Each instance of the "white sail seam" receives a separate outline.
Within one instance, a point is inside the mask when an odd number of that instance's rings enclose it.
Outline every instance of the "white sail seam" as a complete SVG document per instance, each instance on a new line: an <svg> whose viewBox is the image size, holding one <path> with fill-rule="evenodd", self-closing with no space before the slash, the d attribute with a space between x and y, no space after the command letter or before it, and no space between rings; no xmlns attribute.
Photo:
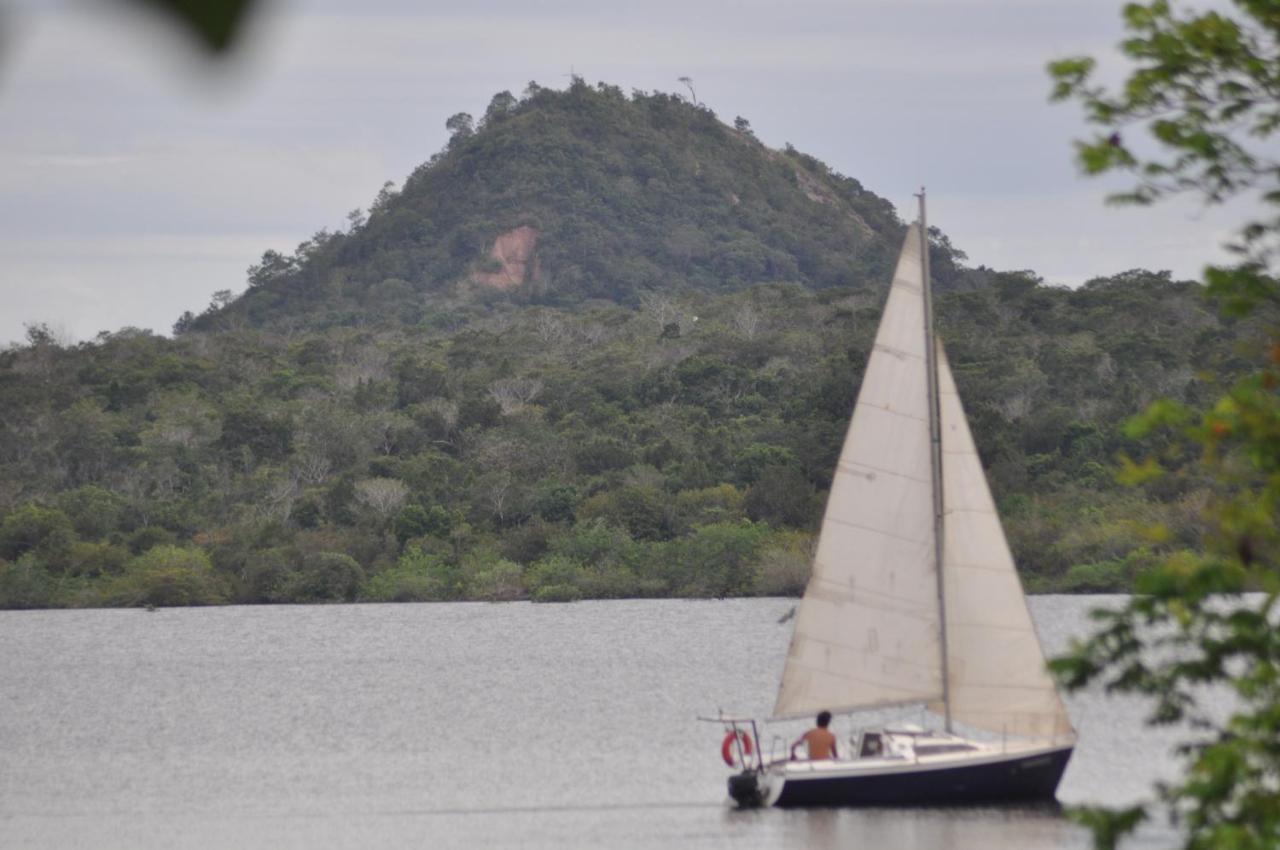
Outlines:
<svg viewBox="0 0 1280 850"><path fill-rule="evenodd" d="M833 705L827 708L834 714L842 714L916 705L935 701L940 698L940 693L933 695L903 699L882 701L860 704ZM771 716L770 720L784 720L804 717L811 718L812 714L806 711L800 712L775 714Z"/></svg>
<svg viewBox="0 0 1280 850"><path fill-rule="evenodd" d="M900 609L894 609L894 613L909 613L920 610L920 602L917 598L900 596L866 587L854 587L850 593L847 585L830 581L819 574L814 576L815 583L820 583L824 588L814 588L815 592L822 592L822 598L842 603L861 604L860 597L872 596L879 600L904 603L904 607ZM928 612L916 615L916 619L923 619L928 617ZM825 592L825 588L830 588L833 592ZM872 608L871 604L863 607Z"/></svg>
<svg viewBox="0 0 1280 850"><path fill-rule="evenodd" d="M927 480L889 469L874 466L858 461L844 461L837 464L839 468L851 474L859 474L856 468L866 469L878 474L882 474L923 484L929 484Z"/></svg>
<svg viewBox="0 0 1280 850"><path fill-rule="evenodd" d="M957 623L954 625L958 628L980 629L1000 631L1015 631L1025 633L1029 631L1025 626L1011 626L987 623L982 623L970 621Z"/></svg>
<svg viewBox="0 0 1280 850"><path fill-rule="evenodd" d="M850 586L846 584L834 582L820 575L814 575L814 581L827 587L844 591L851 591L855 594L870 594L884 599L901 601L919 605L919 599L915 597L901 596L885 591L863 585Z"/></svg>
<svg viewBox="0 0 1280 850"><path fill-rule="evenodd" d="M826 517L824 520L824 525L828 523L838 524L847 527L856 528L878 534L894 539L910 543L917 544L927 543L931 537L927 539L920 539L903 536L881 529L852 522L847 520L833 517Z"/></svg>
<svg viewBox="0 0 1280 850"><path fill-rule="evenodd" d="M1005 569L999 565L990 564L946 562L945 569L963 569L1001 573L1006 573Z"/></svg>
<svg viewBox="0 0 1280 850"><path fill-rule="evenodd" d="M892 662L904 667L927 670L933 670L935 665L917 663L906 658L893 656L877 655L876 659L883 662ZM870 684L884 688L885 684L884 680L868 677L851 676L841 671L837 674L848 681L864 684ZM825 666L820 667L811 665L798 660L793 660L794 665L798 668L831 676L834 672ZM822 643L852 652L859 652L858 648L837 644L833 644L815 639L815 643ZM889 690L903 691L910 690L900 685L885 688Z"/></svg>
<svg viewBox="0 0 1280 850"><path fill-rule="evenodd" d="M858 407L877 410L914 421L919 422L927 422L926 417L915 416L888 405L877 404L869 401L859 405Z"/></svg>
<svg viewBox="0 0 1280 850"><path fill-rule="evenodd" d="M904 359L908 358L921 361L925 358L923 356L904 349L896 348L886 344L880 343L873 343L873 350L884 352L892 355L899 359Z"/></svg>
<svg viewBox="0 0 1280 850"><path fill-rule="evenodd" d="M982 683L974 683L966 681L964 685L965 689L976 689L996 691L1011 690L1044 692L1045 688L1042 683L1030 684L1010 684L998 685ZM1057 712L1032 708L1027 708L1016 713L1029 715L1052 714ZM1004 712L997 709L984 709L973 708L970 713L981 714L999 714Z"/></svg>

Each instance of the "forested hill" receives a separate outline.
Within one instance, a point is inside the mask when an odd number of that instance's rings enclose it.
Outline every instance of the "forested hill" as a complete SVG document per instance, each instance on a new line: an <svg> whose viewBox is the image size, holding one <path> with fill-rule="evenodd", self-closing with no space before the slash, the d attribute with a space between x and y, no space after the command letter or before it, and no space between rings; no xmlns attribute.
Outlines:
<svg viewBox="0 0 1280 850"><path fill-rule="evenodd" d="M566 93L533 88L522 102L499 94L480 123L455 115L450 146L338 234L319 234L292 256L267 253L241 299L220 296L205 315L183 317L174 340L128 329L73 346L34 326L26 343L0 351L0 607L440 599L498 599L799 593L807 576L810 547L904 228L886 202L802 154L766 150L742 121L723 126L705 109L663 94L633 96L576 82ZM938 323L1021 570L1031 589L1122 590L1160 549L1197 538L1206 484L1174 472L1135 490L1114 481L1118 453L1139 453L1119 425L1160 395L1201 402L1245 369L1253 326L1221 320L1196 285L1137 270L1094 281L1075 291L1046 286L1031 274L965 270L941 233L934 233L934 265L945 282Z"/></svg>
<svg viewBox="0 0 1280 850"><path fill-rule="evenodd" d="M500 92L477 122L465 113L451 117L449 146L412 173L398 192L388 185L367 212L355 211L347 233L320 231L291 256L269 251L251 273L249 294L224 310L223 322L246 320L251 325L327 326L400 319L415 322L446 298L500 291L520 302L564 306L599 297L634 305L646 291L726 293L769 282L799 283L814 290L862 283L883 287L905 229L890 203L796 150L775 151L758 142L744 119L727 126L706 108L665 93L624 95L618 88L575 81L565 92L530 86L523 100ZM966 284L944 239L935 247L934 270L943 289ZM199 330L219 327L214 314L189 320Z"/></svg>

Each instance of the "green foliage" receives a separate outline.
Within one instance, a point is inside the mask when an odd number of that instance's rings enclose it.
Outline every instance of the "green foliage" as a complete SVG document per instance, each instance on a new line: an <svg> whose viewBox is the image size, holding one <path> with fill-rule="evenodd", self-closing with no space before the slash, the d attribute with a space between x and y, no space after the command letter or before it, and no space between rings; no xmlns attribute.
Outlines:
<svg viewBox="0 0 1280 850"><path fill-rule="evenodd" d="M756 589L762 596L801 596L810 578L813 552L809 535L799 532L774 533L762 546L757 565L758 576Z"/></svg>
<svg viewBox="0 0 1280 850"><path fill-rule="evenodd" d="M183 606L221 604L227 601L228 595L225 580L214 572L208 555L201 550L168 545L159 545L129 561L123 575L110 579L104 589L105 599L111 604L130 606Z"/></svg>
<svg viewBox="0 0 1280 850"><path fill-rule="evenodd" d="M672 529L672 518L669 513L667 499L661 491L653 487L636 486L632 485L601 493L586 500L577 511L580 520L600 519L614 526L625 528L635 540L658 540L670 538Z"/></svg>
<svg viewBox="0 0 1280 850"><path fill-rule="evenodd" d="M530 598L535 602L563 602L576 601L583 598L581 586L584 582L584 569L576 562L561 555L553 555L534 564L529 570L525 578L530 591Z"/></svg>
<svg viewBox="0 0 1280 850"><path fill-rule="evenodd" d="M292 601L309 602L354 601L365 577L363 568L351 556L336 552L318 552L304 557L290 573L285 583L285 596Z"/></svg>
<svg viewBox="0 0 1280 850"><path fill-rule="evenodd" d="M1275 92L1280 81L1280 5L1272 0L1239 0L1234 17L1220 10L1197 12L1157 0L1125 6L1124 19L1130 35L1121 48L1134 65L1118 94L1092 83L1093 59L1075 58L1050 65L1056 99L1076 98L1104 134L1079 146L1080 163L1089 174L1123 170L1138 177L1137 186L1117 199L1145 205L1174 192L1189 192L1213 204L1245 192L1261 196L1265 216L1244 226L1234 246L1236 265L1209 269L1205 281L1228 315L1248 317L1252 338L1270 336L1269 353L1244 363L1253 371L1219 397L1157 401L1126 427L1128 437L1143 440L1143 461L1123 460L1121 478L1154 494L1195 481L1203 494L1200 528L1137 576L1134 595L1121 608L1094 612L1098 630L1051 665L1062 682L1074 689L1099 683L1111 691L1139 695L1151 704L1150 724L1184 724L1195 732L1180 748L1183 774L1158 788L1159 801L1182 831L1184 848L1273 848L1280 833L1280 798L1274 778L1280 773L1280 633L1274 627L1280 593L1280 532L1276 521L1280 500L1280 375L1274 307L1280 300L1273 267L1280 242L1280 182L1269 144L1280 125ZM1148 815L1148 805L1119 810L1100 807L1076 811L1074 817L1092 829L1096 848L1112 848ZM1208 711L1199 700L1206 688L1229 688L1235 700L1225 713ZM1135 125L1151 134L1155 148L1127 143L1121 131ZM1087 579L1107 570L1096 564L1075 574ZM1161 524L1161 537L1175 539L1180 531Z"/></svg>
<svg viewBox="0 0 1280 850"><path fill-rule="evenodd" d="M56 508L46 508L34 503L28 503L6 516L0 527L0 558L15 559L28 552L36 552L44 562L55 566L59 571L64 568L66 559L75 540L75 534L70 521L64 513Z"/></svg>
<svg viewBox="0 0 1280 850"><path fill-rule="evenodd" d="M462 570L443 557L425 552L418 548L409 548L399 559L395 566L370 577L360 589L360 598L365 601L382 602L443 601L462 598L464 590Z"/></svg>
<svg viewBox="0 0 1280 850"><path fill-rule="evenodd" d="M755 591L758 554L767 534L766 526L747 522L737 523L718 523L700 527L688 538L679 541L672 554L680 567L680 592L687 595L720 597L750 594Z"/></svg>
<svg viewBox="0 0 1280 850"><path fill-rule="evenodd" d="M401 509L393 521L393 527L396 538L402 546L410 539L430 535L446 538L451 528L451 519L446 511L439 505L432 505L429 509L417 504L410 504Z"/></svg>
<svg viewBox="0 0 1280 850"><path fill-rule="evenodd" d="M254 4L253 0L228 0L220 3L210 4L193 0L141 0L144 3L166 13L179 22L195 37L203 47L214 53L228 51L235 43L239 33Z"/></svg>
<svg viewBox="0 0 1280 850"><path fill-rule="evenodd" d="M540 487L534 501L534 510L545 520L551 522L565 522L573 519L580 500L578 489L572 485L549 482Z"/></svg>
<svg viewBox="0 0 1280 850"><path fill-rule="evenodd" d="M67 556L65 575L95 578L123 573L130 556L129 550L124 547L104 542L95 542L80 541L73 543Z"/></svg>
<svg viewBox="0 0 1280 850"><path fill-rule="evenodd" d="M720 522L732 522L745 518L743 493L731 484L727 484L691 490L680 490L675 497L673 521L680 532L687 532L698 526Z"/></svg>
<svg viewBox="0 0 1280 850"><path fill-rule="evenodd" d="M70 520L77 534L84 538L97 539L108 536L119 528L125 516L125 500L117 494L98 485L85 485L72 490L65 491L57 497L58 507Z"/></svg>
<svg viewBox="0 0 1280 850"><path fill-rule="evenodd" d="M1274 212L1280 201L1280 184L1269 142L1280 128L1280 109L1274 93L1280 85L1280 32L1274 0L1239 0L1235 18L1219 10L1195 11L1161 0L1126 5L1124 16L1129 35L1120 48L1134 66L1124 86L1112 93L1094 82L1095 61L1089 57L1077 57L1050 63L1054 100L1075 99L1082 104L1090 121L1104 128L1096 138L1078 144L1078 158L1086 173L1126 172L1139 178L1134 188L1115 197L1116 201L1149 204L1172 193L1190 192L1210 203L1221 203L1245 192L1261 199L1268 216L1243 227L1234 248L1240 259L1234 266L1211 268L1206 277L1210 293L1223 299L1227 310L1239 314L1262 302L1276 304L1278 291L1269 268L1280 243L1280 220ZM1155 146L1127 142L1122 132L1131 127L1143 131L1155 141Z"/></svg>
<svg viewBox="0 0 1280 850"><path fill-rule="evenodd" d="M28 553L14 562L0 560L0 609L20 609L53 607L56 603L54 580L39 562L33 554Z"/></svg>
<svg viewBox="0 0 1280 850"><path fill-rule="evenodd" d="M348 233L319 233L291 258L272 253L251 270L252 289L238 303L216 306L183 327L206 331L231 321L268 324L303 321L313 328L425 317L412 303L424 292L467 295L489 304L515 297L553 304L573 304L599 297L634 304L649 290L732 292L765 282L797 281L817 289L845 285L850 279L885 279L903 229L891 204L793 148L771 152L750 134L721 123L709 109L666 93L624 95L618 88L575 80L566 92L531 88L521 100L504 91L495 96L479 125L464 111L448 118L448 147L412 173L400 192L381 192L366 218L357 218ZM537 261L499 285L489 277L503 269L493 250L498 237L519 231L534 234ZM963 257L939 236L934 264L946 287L968 285L969 276L956 263ZM689 330L671 316L655 326L653 334L682 339ZM390 296L387 281L398 281Z"/></svg>
<svg viewBox="0 0 1280 850"><path fill-rule="evenodd" d="M11 492L50 493L57 509L27 499L0 517L0 542L14 556L48 537L39 564L57 579L75 575L91 585L121 569L119 549L141 554L156 546L195 540L233 581L238 602L279 602L348 598L346 590L317 589L298 575L306 552L341 552L355 559L370 581L389 571L406 548L421 547L460 570L481 546L523 566L560 554L584 569L570 584L580 597L714 593L796 593L803 585L804 548L822 507L874 325L880 291L763 286L740 294L670 299L664 309L701 319L688 325L676 353L655 332L654 306L595 304L577 310L454 301L452 323L375 331L334 328L280 339L265 331L227 335L192 332L177 342L124 334L60 355L66 364L44 374L36 366L50 352L21 347L0 360L0 447L21 445L30 422L48 421L113 381L145 391L115 416L112 452L74 469L52 461L73 436L44 429L51 439L0 456L0 479ZM995 278L1004 295L978 288L939 299L949 353L1024 576L1036 589L1099 588L1071 568L1124 560L1132 550L1164 551L1195 538L1207 489L1196 476L1176 474L1195 455L1147 457L1118 423L1158 391L1172 391L1185 408L1211 397L1197 372L1244 370L1239 344L1253 324L1220 320L1200 306L1201 289L1147 273L1130 272L1071 291L1047 287L1024 275ZM745 579L725 584L686 543L702 528L750 519L801 542L759 549ZM449 360L433 396L400 408L395 391L369 395L364 387L391 386L394 371ZM524 408L504 413L489 393L498 375L537 375L542 388ZM461 572L445 587L377 591L380 598L464 598L482 587ZM1150 480L1140 499L1120 487L1107 470L1123 451ZM304 377L328 395L281 399L274 377L285 371ZM181 365L168 385L148 369L165 357ZM78 590L57 595L71 605L107 598ZM1166 526L1167 540L1153 542L1135 529ZM91 466L104 477L96 484L81 480ZM537 590L524 575L523 594Z"/></svg>
<svg viewBox="0 0 1280 850"><path fill-rule="evenodd" d="M1110 593L1127 591L1130 586L1130 577L1124 563L1120 561L1107 561L1098 563L1078 564L1069 569L1063 579L1061 587L1065 591L1071 593Z"/></svg>
<svg viewBox="0 0 1280 850"><path fill-rule="evenodd" d="M796 150L774 151L701 108L672 97L575 84L565 93L533 88L520 100L497 97L482 119L396 189L387 185L346 233L319 232L290 255L268 251L251 270L252 289L239 299L224 291L173 340L129 328L70 349L37 325L26 343L0 352L0 556L14 563L27 552L54 583L49 605L101 604L132 557L162 546L198 546L212 558L229 599L244 603L384 599L545 598L798 593L903 229L890 204ZM963 268L963 255L935 230L932 261L942 281L938 321L1025 580L1038 589L1114 587L1140 572L1132 552L1159 557L1196 539L1212 486L1188 471L1197 451L1182 440L1150 453L1118 425L1157 396L1193 410L1246 370L1257 319L1222 319L1204 307L1201 286L1136 269L1068 290L1045 285L1036 275ZM495 240L526 225L536 232L533 271L505 289L489 285ZM1146 482L1139 496L1120 486L1109 471L1122 453Z"/></svg>
<svg viewBox="0 0 1280 850"><path fill-rule="evenodd" d="M748 490L744 502L746 513L751 519L768 523L777 526L805 526L816 520L812 485L800 470L793 466L775 465L765 466Z"/></svg>
<svg viewBox="0 0 1280 850"><path fill-rule="evenodd" d="M522 598L524 594L521 568L518 564L487 551L481 550L474 553L463 562L462 569L468 598L490 601L510 601Z"/></svg>

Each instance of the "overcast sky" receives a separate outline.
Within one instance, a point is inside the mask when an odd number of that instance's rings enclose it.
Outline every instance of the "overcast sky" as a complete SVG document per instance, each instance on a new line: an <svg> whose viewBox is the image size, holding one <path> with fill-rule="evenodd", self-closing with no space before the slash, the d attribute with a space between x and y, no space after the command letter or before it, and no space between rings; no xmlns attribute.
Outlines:
<svg viewBox="0 0 1280 850"><path fill-rule="evenodd" d="M229 63L204 61L180 32L153 16L119 4L32 0L0 7L0 344L21 338L27 321L45 321L79 341L129 324L166 333L182 310L203 310L215 289L243 290L246 270L268 247L288 251L322 227L337 229L354 207L366 207L384 181L402 178L445 144L445 119L458 110L480 115L495 91L521 92L529 80L560 89L570 72L629 89L683 91L677 77L691 76L699 98L727 122L742 114L771 147L791 143L895 202L907 218L918 186L929 189L930 217L976 265L1034 270L1053 283L1070 284L1140 266L1194 278L1217 253L1237 214L1184 203L1141 211L1103 207L1108 185L1076 176L1069 141L1085 133L1076 105L1049 105L1045 62L1070 54L1112 55L1121 35L1118 0L556 0L473 0L467 3L289 0L267 4Z"/></svg>

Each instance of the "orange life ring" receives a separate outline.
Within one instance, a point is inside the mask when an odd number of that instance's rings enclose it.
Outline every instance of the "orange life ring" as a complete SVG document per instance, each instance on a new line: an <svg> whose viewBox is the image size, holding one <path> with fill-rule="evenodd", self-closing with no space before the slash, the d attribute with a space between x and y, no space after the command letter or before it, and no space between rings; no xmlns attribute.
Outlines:
<svg viewBox="0 0 1280 850"><path fill-rule="evenodd" d="M741 751L744 758L749 757L753 754L753 744L751 736L743 730L734 730L727 732L722 742L721 752L724 762L731 767L740 766L735 758L737 754L734 747L735 739L741 741Z"/></svg>

